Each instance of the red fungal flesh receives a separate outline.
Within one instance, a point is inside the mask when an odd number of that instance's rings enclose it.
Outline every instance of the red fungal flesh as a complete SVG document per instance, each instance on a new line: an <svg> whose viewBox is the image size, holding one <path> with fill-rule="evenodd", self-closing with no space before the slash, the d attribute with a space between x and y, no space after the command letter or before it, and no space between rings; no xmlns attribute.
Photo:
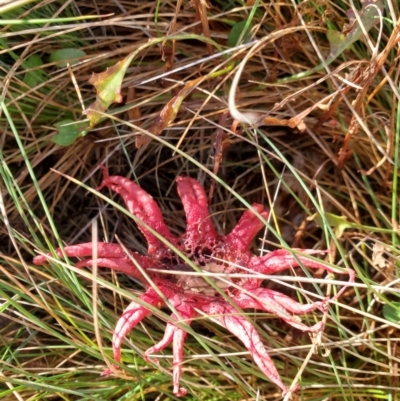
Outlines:
<svg viewBox="0 0 400 401"><path fill-rule="evenodd" d="M218 237L209 214L207 197L203 188L195 179L188 177L177 177L177 183L178 193L182 201L182 202L186 216L186 238L193 243L200 244L202 240L203 242L215 241Z"/></svg>
<svg viewBox="0 0 400 401"><path fill-rule="evenodd" d="M264 224L259 218L252 210L246 210L235 227L229 234L224 237L224 242L228 244L233 248L239 251L244 252L248 250L252 241L255 237L258 232L264 227ZM252 207L260 216L266 220L268 217L268 212L264 210L263 206L259 204L253 204Z"/></svg>
<svg viewBox="0 0 400 401"><path fill-rule="evenodd" d="M165 223L161 212L157 204L151 196L138 185L124 177L118 176L109 176L107 171L103 166L103 180L98 189L107 187L120 194L124 200L128 210L137 217L171 243L175 244L176 240ZM139 227L148 242L148 255L163 253L166 249L166 245L157 238L143 225L139 223Z"/></svg>
<svg viewBox="0 0 400 401"><path fill-rule="evenodd" d="M202 186L194 179L187 177L177 177L178 192L183 204L187 222L186 232L179 238L173 235L165 223L157 203L137 184L121 176L110 176L103 166L103 180L99 188L107 187L121 195L129 211L139 219L138 226L148 242L148 254L144 256L132 251L127 255L122 247L116 244L97 243L98 266L112 269L140 279L146 289L140 300L157 308L165 307L163 299L148 283L137 268L136 263L145 270L157 268L175 270L192 270L182 261L158 238L148 228L153 229L200 267L211 272L230 273L239 271L258 274L271 274L299 266L299 262L309 268L326 270L331 273L343 274L343 271L303 256L295 256L287 250L277 250L263 256L254 256L249 249L251 242L264 225L258 215L266 220L268 213L261 204L252 204L253 210L246 210L230 234L221 237L216 233L209 212L206 194ZM144 356L147 360L149 355L162 350L171 343L173 347L173 391L176 396L184 396L187 390L180 386L182 373L183 346L187 331L173 323L179 321L188 324L198 315L196 309L208 315L241 340L262 372L285 393L297 390L297 386L290 391L282 381L258 334L250 322L210 286L203 287L203 280L188 279L147 271L158 289L175 309L167 325L163 339L147 350ZM213 281L239 308L254 308L275 314L290 325L303 331L318 332L323 330L323 322L310 326L301 323L297 316L316 310L326 311L329 302L340 297L348 286L343 287L334 298L306 305L301 304L286 295L261 287L262 281L259 277L240 279L240 290L218 280ZM113 336L113 352L115 361L120 362L122 342L129 332L151 312L147 308L133 301L126 309L118 321ZM77 267L93 265L93 243L85 243L63 247L66 256L86 258L76 263ZM32 261L38 265L44 264L49 255L38 255ZM298 249L300 253L312 255L325 253L321 251ZM350 268L345 273L349 274L349 284L355 280L355 273ZM64 254L59 248L56 254L62 258ZM244 266L245 271L236 266ZM109 370L103 374L113 373ZM223 259L226 263L218 262Z"/></svg>

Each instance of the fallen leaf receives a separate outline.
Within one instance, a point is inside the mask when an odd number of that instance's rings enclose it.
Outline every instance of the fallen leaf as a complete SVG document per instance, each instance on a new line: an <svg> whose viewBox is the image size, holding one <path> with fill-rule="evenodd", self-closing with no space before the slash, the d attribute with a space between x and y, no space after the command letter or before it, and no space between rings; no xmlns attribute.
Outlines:
<svg viewBox="0 0 400 401"><path fill-rule="evenodd" d="M24 76L23 81L29 87L33 88L42 83L46 81L46 74L43 68L39 68L44 64L40 56L36 54L31 56L24 62L23 66L27 71Z"/></svg>
<svg viewBox="0 0 400 401"><path fill-rule="evenodd" d="M263 125L282 126L287 126L291 128L295 128L297 124L296 123L292 118L287 120L283 119L279 119L274 117L271 117L267 116L269 117L264 117L261 122L261 123L257 124L260 126Z"/></svg>
<svg viewBox="0 0 400 401"><path fill-rule="evenodd" d="M149 132L156 136L159 136L163 130L167 128L175 119L177 114L184 99L192 92L195 87L197 83L204 79L204 77L200 77L186 83L183 88L179 91L177 95L172 98L164 107L154 123L149 129ZM136 139L136 147L139 148L144 145L151 141L151 137L144 135L139 135Z"/></svg>
<svg viewBox="0 0 400 401"><path fill-rule="evenodd" d="M75 48L66 48L60 49L52 52L49 58L50 62L55 64L58 68L63 68L67 66L67 63L73 65L79 62L81 58L85 57L86 53L82 50Z"/></svg>
<svg viewBox="0 0 400 401"><path fill-rule="evenodd" d="M380 271L384 271L388 273L392 273L394 269L395 265L395 261L393 257L390 252L390 248L380 243L375 242L372 249L372 265Z"/></svg>
<svg viewBox="0 0 400 401"><path fill-rule="evenodd" d="M334 60L346 49L359 39L363 37L364 33L352 9L349 9L347 13L350 24L344 27L344 31L340 32L332 30L327 30L327 38L330 44L330 52L327 61L327 65ZM359 13L359 16L364 28L365 32L367 32L375 25L379 22L379 15L383 12L384 6L384 0L365 0L360 2L362 3L362 8Z"/></svg>
<svg viewBox="0 0 400 401"><path fill-rule="evenodd" d="M232 26L232 27L229 34L227 43L229 48L230 47L234 47L242 43L247 43L251 37L251 29L252 27L250 23L246 20L239 22Z"/></svg>
<svg viewBox="0 0 400 401"><path fill-rule="evenodd" d="M372 260L372 262L374 266L380 269L384 269L386 266L386 259L384 256L385 248L382 244L378 243L375 243L373 247Z"/></svg>
<svg viewBox="0 0 400 401"><path fill-rule="evenodd" d="M88 117L90 126L91 127L95 126L103 116L103 115L112 103L121 103L123 99L121 93L121 84L127 69L132 60L132 53L130 55L105 71L99 74L93 73L89 81L89 83L95 86L97 93L96 100L82 113Z"/></svg>
<svg viewBox="0 0 400 401"><path fill-rule="evenodd" d="M51 138L52 142L53 142L61 146L68 146L72 144L77 138L86 134L85 130L86 123L81 121L82 122L77 122L69 119L65 119L55 124L58 131L58 133Z"/></svg>
<svg viewBox="0 0 400 401"><path fill-rule="evenodd" d="M324 214L325 219L323 219L319 213L315 213L315 214L307 218L307 221L314 221L322 229L325 225L326 220L330 226L335 229L334 230L337 239L341 238L345 230L354 226L353 223L348 222L347 217L343 216L339 216L334 214L328 213Z"/></svg>

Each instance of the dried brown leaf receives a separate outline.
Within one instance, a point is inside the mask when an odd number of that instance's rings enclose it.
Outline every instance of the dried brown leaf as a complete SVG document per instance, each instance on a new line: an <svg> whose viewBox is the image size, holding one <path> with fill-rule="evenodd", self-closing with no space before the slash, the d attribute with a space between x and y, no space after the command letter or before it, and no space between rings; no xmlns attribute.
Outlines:
<svg viewBox="0 0 400 401"><path fill-rule="evenodd" d="M198 82L205 78L201 77L193 80L186 83L184 87L180 90L178 94L171 99L164 107L160 114L157 118L154 124L149 128L149 132L156 136L159 136L163 130L169 126L175 119L178 112L183 101L193 90ZM136 147L139 148L144 145L150 142L151 138L149 136L139 135L136 140Z"/></svg>

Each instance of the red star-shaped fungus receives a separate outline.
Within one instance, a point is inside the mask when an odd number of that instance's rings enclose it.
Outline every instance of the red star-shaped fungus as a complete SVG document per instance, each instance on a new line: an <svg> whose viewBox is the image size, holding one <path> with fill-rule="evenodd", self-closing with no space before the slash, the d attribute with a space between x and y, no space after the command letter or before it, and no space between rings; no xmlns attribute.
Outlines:
<svg viewBox="0 0 400 401"><path fill-rule="evenodd" d="M264 225L259 216L266 220L268 213L261 204L252 204L252 210L245 211L237 224L229 234L221 236L216 232L209 214L207 198L203 188L194 178L182 177L177 178L178 192L184 207L187 223L186 233L179 237L173 235L165 223L160 210L154 199L137 184L121 176L110 176L103 167L104 178L99 189L107 187L121 195L129 211L141 221L138 225L149 245L146 257L130 250L128 255L120 245L109 243L98 243L97 265L113 269L141 280L147 291L140 297L141 303L131 302L120 317L115 329L112 342L115 361L120 361L122 341L132 329L150 313L143 303L159 308L165 306L165 298L175 310L167 324L164 336L161 341L147 350L144 357L162 350L172 342L173 346L173 393L179 397L187 393L180 385L183 357L183 345L187 333L172 322L179 320L188 324L201 312L208 315L242 341L263 373L286 394L289 390L282 381L257 332L247 318L238 312L238 308L252 308L273 313L297 329L314 333L323 330L323 322L318 323L310 327L300 322L297 316L319 309L326 312L329 300L304 305L279 292L261 287L263 274L271 274L290 268L298 267L300 263L309 268L321 269L342 275L343 271L285 250L277 250L262 256L253 255L249 249L251 242ZM93 265L91 242L63 247L66 256L86 258L76 263L77 267ZM187 274L176 275L172 272L194 272L193 268L152 233L156 232L204 272L224 274L224 278L212 278L213 285L199 275ZM144 269L158 290L157 292L142 275L136 265ZM46 262L48 255L39 255L34 258L34 263L40 265ZM232 273L255 274L250 278L229 278ZM299 249L302 254L317 254L318 251ZM346 290L345 285L331 300L337 299ZM354 270L348 270L350 282L354 281ZM223 298L219 291L223 291L230 299L230 303ZM157 273L156 269L171 271L171 274ZM59 249L55 252L62 258L63 252Z"/></svg>

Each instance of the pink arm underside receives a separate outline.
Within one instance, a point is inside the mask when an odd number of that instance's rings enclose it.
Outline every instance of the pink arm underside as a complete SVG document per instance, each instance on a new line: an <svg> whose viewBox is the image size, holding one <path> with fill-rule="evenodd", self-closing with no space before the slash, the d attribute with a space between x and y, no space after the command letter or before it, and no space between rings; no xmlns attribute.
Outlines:
<svg viewBox="0 0 400 401"><path fill-rule="evenodd" d="M144 357L148 360L148 356L153 353L161 351L173 341L173 372L174 394L177 396L182 396L186 394L186 389L180 386L180 380L182 373L183 351L183 346L186 335L186 331L176 326L172 323L168 322L163 339L157 344L147 350ZM132 302L125 310L117 323L113 337L113 352L115 361L119 362L121 358L121 346L124 339L131 330L147 316L151 313L146 307L136 302ZM162 291L167 298L169 298L179 314L179 318L176 314L171 314L171 319L176 321L182 319L189 325L196 313L190 305L182 303L181 299L174 294L173 290L161 287ZM164 304L159 295L151 287L139 298L143 301L153 306L158 308ZM107 370L103 375L111 374L111 370Z"/></svg>
<svg viewBox="0 0 400 401"><path fill-rule="evenodd" d="M202 310L213 318L224 327L241 340L252 356L255 362L266 376L286 393L288 389L281 380L279 374L260 339L260 338L255 329L245 317L241 316L235 308L227 304L223 303L214 302L202 306Z"/></svg>
<svg viewBox="0 0 400 401"><path fill-rule="evenodd" d="M172 342L173 342L173 379L174 389L173 391L176 396L181 396L185 395L187 391L182 387L180 387L180 381L182 373L183 353L183 347L187 332L183 329L168 321L164 336L162 340L147 350L145 354L145 359L148 360L148 356L154 353L162 350ZM196 315L195 310L188 304L184 304L177 296L170 300L170 301L179 314L179 318L174 312L171 316L171 319L175 321L183 319L186 324L190 324L192 320Z"/></svg>
<svg viewBox="0 0 400 401"><path fill-rule="evenodd" d="M147 316L152 313L145 307L134 301L129 304L129 305L124 311L118 321L114 331L112 343L113 347L114 359L118 362L120 361L121 353L121 344L124 339L131 330ZM163 306L163 301L156 291L152 288L149 288L140 298L140 300L157 308ZM159 290L168 298L173 296L173 291L167 288L159 287Z"/></svg>
<svg viewBox="0 0 400 401"><path fill-rule="evenodd" d="M275 291L262 288L258 288L253 290L248 290L247 293L241 293L237 296L233 298L234 302L243 309L248 308L252 308L265 311L274 314L292 326L305 332L320 332L323 328L323 323L319 322L312 326L308 326L300 322L300 319L296 315L301 315L319 308L325 310L323 302L316 302L312 304L303 305L288 297Z"/></svg>
<svg viewBox="0 0 400 401"><path fill-rule="evenodd" d="M301 255L296 256L286 250L280 249L271 252L261 257L253 257L249 267L255 272L258 272L262 274L273 274L289 268L295 268L299 266L299 262L303 264L306 267L316 269L322 269L331 273L342 274L349 274L349 284L355 281L355 272L351 268L343 271L330 266L318 261L313 260ZM322 251L305 249L293 249L292 251L310 255L317 254L326 253L326 251ZM338 299L346 289L348 285L345 285L336 295L332 300Z"/></svg>
<svg viewBox="0 0 400 401"><path fill-rule="evenodd" d="M140 273L134 264L126 254L123 248L118 244L98 242L97 245L97 262L98 266L109 268L136 277L141 277ZM63 247L65 254L69 257L89 257L93 256L93 242L85 243ZM138 264L145 269L155 267L155 265L153 261L145 256L140 255L135 252L130 252L132 258L136 260ZM47 257L52 255L49 253L45 255L38 255L33 259L33 263L37 265L42 265L47 261ZM93 266L93 259L87 259L76 263L76 267ZM60 257L64 256L62 251L59 247L55 252Z"/></svg>

